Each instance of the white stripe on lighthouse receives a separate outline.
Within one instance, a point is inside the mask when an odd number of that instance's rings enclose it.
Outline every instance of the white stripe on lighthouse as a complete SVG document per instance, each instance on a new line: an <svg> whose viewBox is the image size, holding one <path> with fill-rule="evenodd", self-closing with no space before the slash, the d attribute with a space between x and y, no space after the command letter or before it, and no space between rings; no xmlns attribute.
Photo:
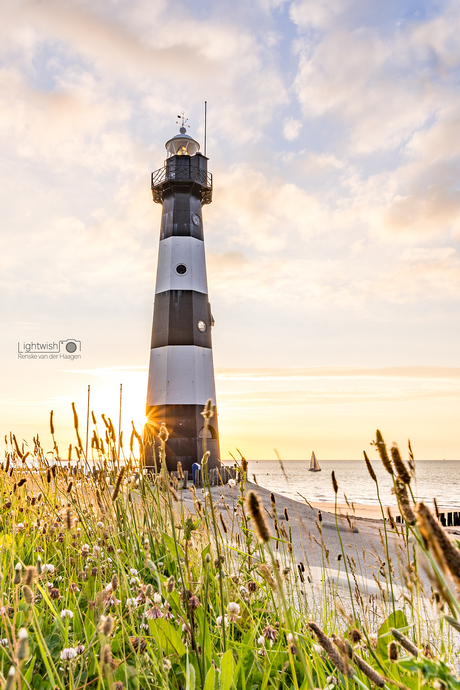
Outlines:
<svg viewBox="0 0 460 690"><path fill-rule="evenodd" d="M156 287L155 294L172 290L190 290L207 294L207 286L204 241L188 236L172 236L160 241ZM186 266L186 273L181 273L176 270L178 266Z"/></svg>
<svg viewBox="0 0 460 690"><path fill-rule="evenodd" d="M204 405L210 398L214 405L216 398L215 391L212 349L195 346L166 346L151 349L147 401L147 407L162 405Z"/></svg>

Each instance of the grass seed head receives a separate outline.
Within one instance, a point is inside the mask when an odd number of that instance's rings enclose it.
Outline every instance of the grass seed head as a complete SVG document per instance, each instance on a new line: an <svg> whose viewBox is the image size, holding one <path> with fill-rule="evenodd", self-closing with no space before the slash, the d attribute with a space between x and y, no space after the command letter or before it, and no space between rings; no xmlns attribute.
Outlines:
<svg viewBox="0 0 460 690"><path fill-rule="evenodd" d="M448 568L456 584L458 589L460 589L460 550L452 543L442 527L425 504L421 502L416 506L417 520L417 524L421 533L442 569Z"/></svg>
<svg viewBox="0 0 460 690"><path fill-rule="evenodd" d="M15 567L15 572L13 582L16 585L20 584L22 579L21 574L22 568L22 564L18 562Z"/></svg>
<svg viewBox="0 0 460 690"><path fill-rule="evenodd" d="M338 490L338 485L335 474L335 471L332 471L331 476L332 484L334 492L337 496Z"/></svg>
<svg viewBox="0 0 460 690"><path fill-rule="evenodd" d="M35 597L32 591L29 586L25 585L23 585L23 595L25 600L28 605L32 605L34 603Z"/></svg>
<svg viewBox="0 0 460 690"><path fill-rule="evenodd" d="M393 662L398 660L399 653L398 652L398 647L395 641L393 639L388 645L388 654L389 660Z"/></svg>
<svg viewBox="0 0 460 690"><path fill-rule="evenodd" d="M252 520L257 537L260 543L264 543L268 542L270 538L270 533L266 519L261 509L259 498L254 491L249 491L246 502L248 511Z"/></svg>
<svg viewBox="0 0 460 690"><path fill-rule="evenodd" d="M363 451L364 457L369 474L375 483L377 483L377 478L375 472L371 463L365 451Z"/></svg>
<svg viewBox="0 0 460 690"><path fill-rule="evenodd" d="M400 510L405 521L410 525L414 525L416 522L416 517L413 511L412 507L407 490L407 485L398 479L397 479L395 483L396 489L396 493Z"/></svg>
<svg viewBox="0 0 460 690"><path fill-rule="evenodd" d="M392 465L388 455L387 449L381 433L378 429L376 432L376 439L375 444L377 448L382 463L389 474L393 475L394 473Z"/></svg>
<svg viewBox="0 0 460 690"><path fill-rule="evenodd" d="M411 477L401 457L398 446L394 443L390 449L393 465L396 471L398 478L405 484L410 484Z"/></svg>
<svg viewBox="0 0 460 690"><path fill-rule="evenodd" d="M259 572L263 578L267 583L272 590L276 591L278 587L276 580L274 579L271 571L268 565L264 563L261 563L258 568Z"/></svg>

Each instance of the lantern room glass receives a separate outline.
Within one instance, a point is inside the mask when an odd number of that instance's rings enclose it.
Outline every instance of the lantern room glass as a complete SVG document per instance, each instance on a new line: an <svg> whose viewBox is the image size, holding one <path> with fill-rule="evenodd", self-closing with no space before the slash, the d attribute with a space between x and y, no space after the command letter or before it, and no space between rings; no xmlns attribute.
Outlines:
<svg viewBox="0 0 460 690"><path fill-rule="evenodd" d="M193 156L199 151L200 145L190 136L180 133L168 141L165 146L169 157L176 155L186 155Z"/></svg>

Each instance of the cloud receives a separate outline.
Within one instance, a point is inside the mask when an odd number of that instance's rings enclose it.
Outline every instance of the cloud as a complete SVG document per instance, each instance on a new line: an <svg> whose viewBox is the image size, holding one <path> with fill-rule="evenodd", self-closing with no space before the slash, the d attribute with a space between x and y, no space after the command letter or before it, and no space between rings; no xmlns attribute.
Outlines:
<svg viewBox="0 0 460 690"><path fill-rule="evenodd" d="M283 126L283 135L288 141L292 141L298 137L302 127L302 121L291 117L284 119Z"/></svg>
<svg viewBox="0 0 460 690"><path fill-rule="evenodd" d="M455 40L460 24L460 12L451 5L450 9L435 21L412 19L386 32L383 22L379 25L362 19L353 3L345 8L339 5L332 11L322 2L308 1L294 4L292 15L299 27L301 35L306 31L306 37L299 40L299 68L295 84L299 100L306 117L332 116L343 127L342 142L349 154L367 154L378 151L393 150L405 142L415 130L425 126L447 98L460 58L458 47L454 50ZM307 29L312 24L321 29L312 38Z"/></svg>

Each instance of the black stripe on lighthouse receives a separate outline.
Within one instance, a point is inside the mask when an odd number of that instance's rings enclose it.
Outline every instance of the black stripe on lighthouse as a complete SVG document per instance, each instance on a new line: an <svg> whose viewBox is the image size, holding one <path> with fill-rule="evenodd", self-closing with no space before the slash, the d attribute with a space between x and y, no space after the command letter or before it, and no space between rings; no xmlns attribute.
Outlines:
<svg viewBox="0 0 460 690"><path fill-rule="evenodd" d="M202 293L189 290L172 290L155 295L154 316L152 332L151 348L162 347L166 345L194 345L206 348L211 348L211 322L210 307L207 295Z"/></svg>

